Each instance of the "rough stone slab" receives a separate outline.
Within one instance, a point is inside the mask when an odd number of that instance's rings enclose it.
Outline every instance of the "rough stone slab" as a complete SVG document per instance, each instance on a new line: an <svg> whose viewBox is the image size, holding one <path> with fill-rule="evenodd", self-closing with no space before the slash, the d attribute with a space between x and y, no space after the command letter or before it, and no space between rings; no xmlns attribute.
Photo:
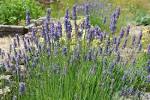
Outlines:
<svg viewBox="0 0 150 100"><path fill-rule="evenodd" d="M28 32L28 28L27 28L23 26L9 25L0 25L0 37L1 37L9 35L15 35L16 33L22 35L23 35Z"/></svg>

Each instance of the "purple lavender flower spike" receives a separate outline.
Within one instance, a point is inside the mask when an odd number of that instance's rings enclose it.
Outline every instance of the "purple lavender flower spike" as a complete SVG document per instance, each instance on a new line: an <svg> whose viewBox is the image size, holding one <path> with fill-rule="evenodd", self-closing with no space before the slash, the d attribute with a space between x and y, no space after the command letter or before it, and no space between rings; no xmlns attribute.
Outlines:
<svg viewBox="0 0 150 100"><path fill-rule="evenodd" d="M120 34L120 38L123 38L125 32L123 28L122 27Z"/></svg>
<svg viewBox="0 0 150 100"><path fill-rule="evenodd" d="M110 66L110 73L112 73L115 66L115 63L113 61Z"/></svg>
<svg viewBox="0 0 150 100"><path fill-rule="evenodd" d="M65 55L67 55L67 48L65 46L62 50L62 54Z"/></svg>
<svg viewBox="0 0 150 100"><path fill-rule="evenodd" d="M127 40L128 40L126 37L124 43L122 47L124 49L125 48L127 44Z"/></svg>
<svg viewBox="0 0 150 100"><path fill-rule="evenodd" d="M115 36L113 39L113 43L116 44L117 42L117 38Z"/></svg>
<svg viewBox="0 0 150 100"><path fill-rule="evenodd" d="M47 34L49 33L49 25L47 20L45 21L44 22L44 28L45 32L44 30L45 34Z"/></svg>
<svg viewBox="0 0 150 100"><path fill-rule="evenodd" d="M99 47L98 50L98 54L101 55L103 51L102 47Z"/></svg>
<svg viewBox="0 0 150 100"><path fill-rule="evenodd" d="M51 54L51 52L50 48L47 48L47 53L49 58Z"/></svg>
<svg viewBox="0 0 150 100"><path fill-rule="evenodd" d="M54 38L55 31L55 27L54 23L51 23L50 26L50 37L53 38Z"/></svg>
<svg viewBox="0 0 150 100"><path fill-rule="evenodd" d="M16 39L13 39L13 47L16 48L17 46L17 44Z"/></svg>
<svg viewBox="0 0 150 100"><path fill-rule="evenodd" d="M85 28L88 29L91 27L90 24L89 16L86 16L85 23Z"/></svg>
<svg viewBox="0 0 150 100"><path fill-rule="evenodd" d="M69 19L69 9L66 10L65 19Z"/></svg>
<svg viewBox="0 0 150 100"><path fill-rule="evenodd" d="M71 21L68 21L66 29L66 33L67 39L71 39L72 27L71 23L69 22Z"/></svg>
<svg viewBox="0 0 150 100"><path fill-rule="evenodd" d="M62 37L62 25L59 21L57 25L57 30L59 34L59 37Z"/></svg>
<svg viewBox="0 0 150 100"><path fill-rule="evenodd" d="M30 23L30 13L28 9L26 12L26 25L29 25Z"/></svg>
<svg viewBox="0 0 150 100"><path fill-rule="evenodd" d="M126 37L128 37L130 30L130 26L128 24L126 32Z"/></svg>
<svg viewBox="0 0 150 100"><path fill-rule="evenodd" d="M18 46L20 46L20 42L19 35L17 33L16 36Z"/></svg>
<svg viewBox="0 0 150 100"><path fill-rule="evenodd" d="M117 56L116 61L117 64L120 60L121 56L120 57L120 52L117 52Z"/></svg>
<svg viewBox="0 0 150 100"><path fill-rule="evenodd" d="M77 18L77 8L76 7L78 6L74 5L73 8L72 12L72 16L73 20L76 20Z"/></svg>
<svg viewBox="0 0 150 100"><path fill-rule="evenodd" d="M46 16L48 23L50 21L51 9L49 7L47 10L47 16Z"/></svg>
<svg viewBox="0 0 150 100"><path fill-rule="evenodd" d="M85 15L89 15L89 5L87 4L85 4Z"/></svg>
<svg viewBox="0 0 150 100"><path fill-rule="evenodd" d="M120 8L121 7L117 8L115 14L116 14L116 18L119 18L120 14Z"/></svg>
<svg viewBox="0 0 150 100"><path fill-rule="evenodd" d="M90 61L92 60L92 50L90 49L87 55L87 58L86 59Z"/></svg>
<svg viewBox="0 0 150 100"><path fill-rule="evenodd" d="M87 35L87 40L89 44L93 39L94 38L93 34L94 30L93 29L89 29Z"/></svg>
<svg viewBox="0 0 150 100"><path fill-rule="evenodd" d="M117 52L121 41L121 40L120 36L117 40L116 46L116 50Z"/></svg>
<svg viewBox="0 0 150 100"><path fill-rule="evenodd" d="M137 36L133 35L132 40L132 46L134 46L136 41L136 37Z"/></svg>
<svg viewBox="0 0 150 100"><path fill-rule="evenodd" d="M32 31L32 38L34 39L36 37L35 32L36 32L33 28Z"/></svg>
<svg viewBox="0 0 150 100"><path fill-rule="evenodd" d="M25 83L24 82L20 82L19 85L19 94L22 94L20 95L24 94L25 90L26 90Z"/></svg>
<svg viewBox="0 0 150 100"><path fill-rule="evenodd" d="M142 39L142 34L143 36L142 31L142 29L139 34L138 44L140 44L140 43Z"/></svg>
<svg viewBox="0 0 150 100"><path fill-rule="evenodd" d="M81 39L82 37L83 32L82 31L78 31L78 38Z"/></svg>
<svg viewBox="0 0 150 100"><path fill-rule="evenodd" d="M120 14L120 8L119 8L117 9L116 9L114 13L111 15L110 28L110 29L113 35L116 31L116 24Z"/></svg>
<svg viewBox="0 0 150 100"><path fill-rule="evenodd" d="M65 18L64 21L64 27L67 34L68 24L69 22L67 18Z"/></svg>
<svg viewBox="0 0 150 100"><path fill-rule="evenodd" d="M9 53L11 54L13 47L12 49L12 44L10 44L9 49Z"/></svg>
<svg viewBox="0 0 150 100"><path fill-rule="evenodd" d="M23 40L24 46L24 48L26 51L28 47L25 39Z"/></svg>
<svg viewBox="0 0 150 100"><path fill-rule="evenodd" d="M111 17L110 28L110 29L113 35L115 33L116 29L116 24L117 22L115 13L113 13Z"/></svg>

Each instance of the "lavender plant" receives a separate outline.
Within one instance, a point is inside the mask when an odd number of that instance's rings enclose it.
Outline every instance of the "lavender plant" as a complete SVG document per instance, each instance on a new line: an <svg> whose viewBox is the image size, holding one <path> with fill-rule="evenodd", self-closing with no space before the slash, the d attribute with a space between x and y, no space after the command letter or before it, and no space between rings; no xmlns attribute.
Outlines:
<svg viewBox="0 0 150 100"><path fill-rule="evenodd" d="M11 92L6 94L2 94L2 99L6 99L35 100L37 99L44 100L50 99L55 100L61 99L68 100L74 99L83 100L83 99L90 100L100 100L98 99L107 100L114 99L113 97L118 93L118 99L122 96L124 97L130 95L142 94L148 86L150 65L148 61L150 60L150 46L148 46L147 53L143 53L143 49L138 50L138 46L135 46L136 42L136 38L134 35L133 39L126 38L130 36L129 34L130 28L128 25L127 29L122 28L119 37L115 33L117 20L120 14L120 8L116 9L114 13L112 14L110 28L113 34L113 37L97 26L90 25L90 19L88 10L88 6L85 6L85 18L83 26L81 26L76 23L77 19L76 8L77 5L74 5L72 14L75 24L73 24L70 18L70 14L67 8L63 23L59 21L55 23L50 21L51 17L48 9L47 18L43 23L43 28L40 33L35 29L33 27L31 37L23 37L22 41L24 45L22 49L19 48L21 43L20 42L21 38L17 35L8 54L8 60L4 58L6 54L4 50L0 52L0 57L4 59L0 68L4 68L5 73L10 73L15 81L10 86ZM128 41L132 41L132 46L131 51L127 45ZM141 32L137 41L141 41L142 37L142 33ZM74 31L73 27L75 27L78 26L78 30ZM135 55L129 54L131 52L135 52ZM63 37L65 39L64 44L62 41ZM40 38L37 34L41 34ZM44 41L40 41L41 37ZM139 95L136 97L140 99ZM73 39L76 38L74 43ZM124 40L123 45L121 42ZM64 29L62 28L64 23ZM3 84L2 88L5 88ZM124 51L127 50L127 53Z"/></svg>

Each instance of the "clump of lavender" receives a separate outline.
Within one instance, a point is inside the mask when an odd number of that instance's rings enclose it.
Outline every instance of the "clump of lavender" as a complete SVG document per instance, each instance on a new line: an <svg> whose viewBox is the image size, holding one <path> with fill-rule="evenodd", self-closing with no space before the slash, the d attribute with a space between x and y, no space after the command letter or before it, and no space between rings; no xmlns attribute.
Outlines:
<svg viewBox="0 0 150 100"><path fill-rule="evenodd" d="M129 36L130 26L128 26L126 30L123 27L121 30L119 36L113 35L116 31L116 26L120 13L120 8L117 8L111 17L110 27L113 37L108 33L103 30L100 26L93 26L90 22L90 17L89 6L85 5L85 17L84 24L81 26L76 23L74 25L79 27L77 32L73 33L73 25L69 13L69 9L67 9L64 18L64 32L61 21L55 22L50 22L50 9L48 9L47 14L47 19L44 21L41 32L41 36L38 35L36 28L32 29L31 36L30 38L23 37L23 49L17 49L20 39L17 34L14 40L11 54L7 53L2 54L3 52L0 53L3 57L3 58L7 55L8 60L4 61L4 67L7 71L15 69L13 73L19 83L18 89L19 89L20 98L24 98L29 97L32 99L39 97L42 99L49 99L49 97L56 99L64 98L65 99L79 98L100 99L106 98L106 100L112 99L115 93L122 91L122 95L128 95L133 94L134 90L131 86L135 86L135 89L138 89L143 82L144 72L137 74L140 70L144 70L139 67L144 65L138 63L138 55L126 58L127 57L123 57L129 54L123 54L123 50L128 47ZM72 13L72 18L75 22L77 19L77 13L76 11L77 5L74 5ZM137 49L141 50L142 46L140 41L138 48L136 45L135 47L136 37L134 36L132 41L132 45ZM149 75L150 69L150 64L147 64L148 68L147 70ZM148 56L150 53L150 44L148 47ZM139 39L141 42L142 36L140 32ZM78 39L73 38L74 34L77 35ZM44 42L38 41L42 38L44 38ZM88 94L86 95L82 95L83 92ZM133 50L135 48L130 48ZM23 64L23 68L21 67Z"/></svg>

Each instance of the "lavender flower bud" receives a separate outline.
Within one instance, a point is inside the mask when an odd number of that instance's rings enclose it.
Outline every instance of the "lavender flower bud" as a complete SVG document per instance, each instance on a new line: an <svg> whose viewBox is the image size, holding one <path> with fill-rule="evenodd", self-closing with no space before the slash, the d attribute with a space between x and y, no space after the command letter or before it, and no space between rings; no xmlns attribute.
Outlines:
<svg viewBox="0 0 150 100"><path fill-rule="evenodd" d="M28 9L26 12L26 25L29 25L30 23L30 13Z"/></svg>
<svg viewBox="0 0 150 100"><path fill-rule="evenodd" d="M92 50L89 50L88 54L87 55L87 60L91 61L92 59Z"/></svg>
<svg viewBox="0 0 150 100"><path fill-rule="evenodd" d="M116 30L116 26L117 20L116 19L116 15L113 13L111 17L110 28L110 29L112 33L113 34L114 34Z"/></svg>
<svg viewBox="0 0 150 100"><path fill-rule="evenodd" d="M124 49L125 48L127 44L127 40L128 40L126 37L124 43L122 47Z"/></svg>
<svg viewBox="0 0 150 100"><path fill-rule="evenodd" d="M126 35L126 37L128 37L130 30L130 26L127 26Z"/></svg>
<svg viewBox="0 0 150 100"><path fill-rule="evenodd" d="M122 27L120 34L120 38L123 38L125 32L123 28Z"/></svg>
<svg viewBox="0 0 150 100"><path fill-rule="evenodd" d="M70 20L67 25L66 33L67 39L71 39L72 27L71 22L70 24Z"/></svg>
<svg viewBox="0 0 150 100"><path fill-rule="evenodd" d="M50 48L47 48L47 53L49 58L51 53L51 52Z"/></svg>
<svg viewBox="0 0 150 100"><path fill-rule="evenodd" d="M56 29L59 35L60 38L62 35L62 26L60 22L58 22L57 27Z"/></svg>
<svg viewBox="0 0 150 100"><path fill-rule="evenodd" d="M115 14L116 14L116 18L119 18L120 14L120 8L117 8Z"/></svg>
<svg viewBox="0 0 150 100"><path fill-rule="evenodd" d="M75 19L76 21L77 17L76 5L73 6L72 17L74 21Z"/></svg>
<svg viewBox="0 0 150 100"><path fill-rule="evenodd" d="M62 54L65 55L67 55L67 48L65 46L62 50Z"/></svg>
<svg viewBox="0 0 150 100"><path fill-rule="evenodd" d="M85 23L85 28L88 29L91 27L90 24L89 16L86 16Z"/></svg>
<svg viewBox="0 0 150 100"><path fill-rule="evenodd" d="M19 93L22 94L25 92L26 86L25 88L25 83L24 82L20 82L19 85Z"/></svg>
<svg viewBox="0 0 150 100"><path fill-rule="evenodd" d="M115 36L113 39L113 43L116 44L117 42L117 38Z"/></svg>
<svg viewBox="0 0 150 100"><path fill-rule="evenodd" d="M23 40L24 45L24 49L27 50L28 46L27 45L26 40Z"/></svg>
<svg viewBox="0 0 150 100"><path fill-rule="evenodd" d="M99 47L98 50L98 54L101 55L103 51L102 47Z"/></svg>
<svg viewBox="0 0 150 100"><path fill-rule="evenodd" d="M16 39L13 39L13 47L16 48L17 46L17 44Z"/></svg>
<svg viewBox="0 0 150 100"><path fill-rule="evenodd" d="M93 29L89 29L87 35L87 40L89 44L93 39L94 38L93 34L94 30Z"/></svg>
<svg viewBox="0 0 150 100"><path fill-rule="evenodd" d="M69 9L66 10L65 19L69 19Z"/></svg>
<svg viewBox="0 0 150 100"><path fill-rule="evenodd" d="M120 56L120 52L117 52L116 64L117 63L119 62L121 57Z"/></svg>
<svg viewBox="0 0 150 100"><path fill-rule="evenodd" d="M142 31L140 31L139 36L138 43L139 45L142 38Z"/></svg>
<svg viewBox="0 0 150 100"><path fill-rule="evenodd" d="M132 38L132 46L134 46L136 41L136 38L135 34Z"/></svg>
<svg viewBox="0 0 150 100"><path fill-rule="evenodd" d="M46 16L48 23L50 21L51 9L49 7L47 10L47 16Z"/></svg>
<svg viewBox="0 0 150 100"><path fill-rule="evenodd" d="M85 15L89 15L89 5L87 4L85 4Z"/></svg>
<svg viewBox="0 0 150 100"><path fill-rule="evenodd" d="M79 39L80 37L81 39L83 32L82 31L78 31L78 35L77 33Z"/></svg>
<svg viewBox="0 0 150 100"><path fill-rule="evenodd" d="M110 69L110 73L112 73L115 66L115 65L114 61L112 64L111 62Z"/></svg>
<svg viewBox="0 0 150 100"><path fill-rule="evenodd" d="M35 36L35 31L36 30L32 29L32 39L35 39L36 35Z"/></svg>
<svg viewBox="0 0 150 100"><path fill-rule="evenodd" d="M20 41L19 36L20 35L16 34L16 36L17 42L19 47L20 45Z"/></svg>

